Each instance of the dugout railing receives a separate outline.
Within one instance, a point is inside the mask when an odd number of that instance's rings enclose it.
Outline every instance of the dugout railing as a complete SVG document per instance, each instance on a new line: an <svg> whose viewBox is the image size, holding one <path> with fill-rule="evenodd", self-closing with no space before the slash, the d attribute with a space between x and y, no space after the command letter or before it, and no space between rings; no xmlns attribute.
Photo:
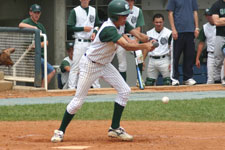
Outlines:
<svg viewBox="0 0 225 150"><path fill-rule="evenodd" d="M14 65L10 67L4 66L0 66L0 70L4 72L5 76L4 79L14 81L15 85L17 81L22 82L33 82L35 87L41 87L41 43L40 39L44 37L45 45L44 47L45 49L44 55L45 59L45 70L47 67L47 54L46 49L47 51L46 40L46 35L40 33L40 30L27 28L23 28L23 29L15 27L0 27L0 54L3 49L10 48L15 48L15 52L11 54L11 58L14 63ZM47 71L45 71L45 78L47 78ZM47 83L45 83L45 88L47 91ZM35 45L35 49L33 49L33 45Z"/></svg>

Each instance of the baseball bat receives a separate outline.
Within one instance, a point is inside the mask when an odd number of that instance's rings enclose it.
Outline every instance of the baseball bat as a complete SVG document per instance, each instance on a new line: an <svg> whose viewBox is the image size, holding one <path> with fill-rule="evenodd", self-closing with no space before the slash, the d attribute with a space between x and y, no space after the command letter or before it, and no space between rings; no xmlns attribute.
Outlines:
<svg viewBox="0 0 225 150"><path fill-rule="evenodd" d="M151 37L149 37L149 41L153 40L157 40L151 44L153 44L153 47L157 48L159 45L158 40Z"/></svg>
<svg viewBox="0 0 225 150"><path fill-rule="evenodd" d="M144 86L142 80L143 82L140 70L138 66L138 62L135 50L134 52L135 61L136 65L137 77L139 85L139 88L142 90L144 90Z"/></svg>

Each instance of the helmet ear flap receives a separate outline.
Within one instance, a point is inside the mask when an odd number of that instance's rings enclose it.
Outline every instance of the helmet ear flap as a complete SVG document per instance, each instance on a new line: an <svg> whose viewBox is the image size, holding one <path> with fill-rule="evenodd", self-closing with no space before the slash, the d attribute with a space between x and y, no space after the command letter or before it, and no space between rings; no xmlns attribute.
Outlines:
<svg viewBox="0 0 225 150"><path fill-rule="evenodd" d="M119 16L111 16L110 18L112 22L114 22L118 21Z"/></svg>

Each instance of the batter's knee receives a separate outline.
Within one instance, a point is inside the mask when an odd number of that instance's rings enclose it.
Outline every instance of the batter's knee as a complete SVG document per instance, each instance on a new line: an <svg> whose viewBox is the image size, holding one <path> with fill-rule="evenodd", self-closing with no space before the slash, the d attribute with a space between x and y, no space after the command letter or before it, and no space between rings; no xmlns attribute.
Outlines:
<svg viewBox="0 0 225 150"><path fill-rule="evenodd" d="M73 99L67 106L67 112L71 114L75 114L82 106L83 104L83 100Z"/></svg>
<svg viewBox="0 0 225 150"><path fill-rule="evenodd" d="M131 92L131 88L129 86L121 92L119 92L119 96L120 94L121 96L126 98L127 96L128 98Z"/></svg>
<svg viewBox="0 0 225 150"><path fill-rule="evenodd" d="M131 88L128 86L125 90L124 88L122 92L121 90L118 94L118 97L116 98L116 102L121 105L124 106L126 106L128 99L129 96L131 92Z"/></svg>

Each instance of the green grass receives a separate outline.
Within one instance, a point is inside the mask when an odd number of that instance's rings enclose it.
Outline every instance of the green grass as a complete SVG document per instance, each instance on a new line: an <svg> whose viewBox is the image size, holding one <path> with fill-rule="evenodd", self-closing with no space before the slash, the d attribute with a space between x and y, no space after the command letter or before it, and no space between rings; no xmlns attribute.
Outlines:
<svg viewBox="0 0 225 150"><path fill-rule="evenodd" d="M123 113L122 120L153 120L180 121L203 122L225 122L225 98L207 98L209 99L195 100L171 100L168 104L164 104L160 101L129 101ZM0 121L9 121L32 120L61 120L65 110L67 104L39 104L37 105L28 105L6 106L0 106ZM81 109L77 113L74 119L79 120L111 120L112 116L114 103L112 102L98 102L94 103L85 103Z"/></svg>

